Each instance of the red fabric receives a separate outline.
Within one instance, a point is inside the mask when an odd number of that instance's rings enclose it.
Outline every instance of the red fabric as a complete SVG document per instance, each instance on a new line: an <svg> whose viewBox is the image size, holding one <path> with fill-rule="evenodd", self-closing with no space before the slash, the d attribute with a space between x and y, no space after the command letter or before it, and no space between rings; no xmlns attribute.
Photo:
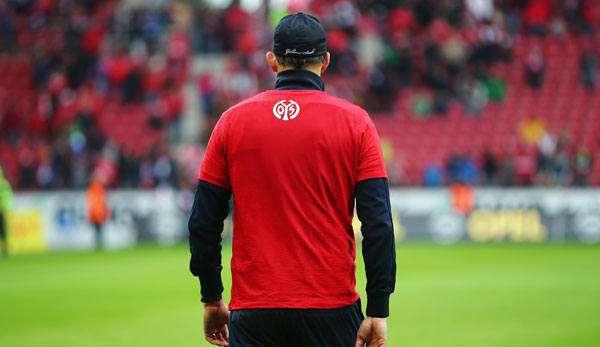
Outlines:
<svg viewBox="0 0 600 347"><path fill-rule="evenodd" d="M226 29L231 32L238 31L244 29L249 19L249 14L237 5L232 5L225 11L225 21Z"/></svg>
<svg viewBox="0 0 600 347"><path fill-rule="evenodd" d="M523 150L516 154L514 159L515 173L518 182L522 184L531 184L535 175L536 169L536 155L532 148L521 149Z"/></svg>
<svg viewBox="0 0 600 347"><path fill-rule="evenodd" d="M168 74L165 68L161 68L154 70L150 70L145 76L144 86L147 91L157 92L161 90L165 84L168 78Z"/></svg>
<svg viewBox="0 0 600 347"><path fill-rule="evenodd" d="M37 109L34 109L30 115L29 114L28 120L25 131L26 132L33 135L39 136L41 137L45 133L46 129L46 123L45 119L43 115L39 113Z"/></svg>
<svg viewBox="0 0 600 347"><path fill-rule="evenodd" d="M127 56L123 56L113 61L109 69L108 74L109 79L112 85L119 85L124 82L127 77L131 71L133 67L131 60Z"/></svg>
<svg viewBox="0 0 600 347"><path fill-rule="evenodd" d="M174 31L171 35L168 43L167 50L168 55L170 59L180 60L184 59L188 57L190 53L190 41L189 37L187 33L183 31Z"/></svg>
<svg viewBox="0 0 600 347"><path fill-rule="evenodd" d="M327 44L328 48L331 52L338 53L343 53L347 51L350 39L348 35L344 30L340 29L332 29L327 34Z"/></svg>
<svg viewBox="0 0 600 347"><path fill-rule="evenodd" d="M101 44L105 34L102 26L98 25L94 25L85 32L81 40L82 49L86 54L90 55L94 55L98 54Z"/></svg>
<svg viewBox="0 0 600 347"><path fill-rule="evenodd" d="M399 7L390 12L387 20L388 28L388 32L406 31L410 31L414 30L417 26L416 22L411 11L405 8Z"/></svg>
<svg viewBox="0 0 600 347"><path fill-rule="evenodd" d="M183 112L184 106L184 101L182 93L180 89L176 89L169 92L166 96L166 100L167 114L169 119L176 119L180 117Z"/></svg>
<svg viewBox="0 0 600 347"><path fill-rule="evenodd" d="M581 11L581 15L584 21L588 23L594 24L594 22L597 26L598 22L595 17L599 17L598 15L600 11L596 11L596 13L594 13L594 11L589 2L587 2L587 1L583 3Z"/></svg>
<svg viewBox="0 0 600 347"><path fill-rule="evenodd" d="M550 20L551 14L551 0L530 0L530 1L524 11L524 20L526 24L531 25L544 25Z"/></svg>
<svg viewBox="0 0 600 347"><path fill-rule="evenodd" d="M434 19L431 25L430 30L431 36L436 43L441 45L445 43L452 35L452 29L448 23L445 19L437 18L439 19Z"/></svg>
<svg viewBox="0 0 600 347"><path fill-rule="evenodd" d="M54 0L40 0L38 4L39 8L40 11L46 13L46 14L51 12L54 6Z"/></svg>
<svg viewBox="0 0 600 347"><path fill-rule="evenodd" d="M258 47L259 42L258 33L253 30L244 30L240 35L237 42L237 52L244 56L248 56L254 52Z"/></svg>
<svg viewBox="0 0 600 347"><path fill-rule="evenodd" d="M349 305L359 298L355 288L355 242L351 223L353 215L355 182L362 180L387 176L378 136L374 125L366 112L348 102L321 91L303 90L286 91L272 90L258 95L226 111L217 124L210 139L200 173L199 178L232 191L234 198L234 219L232 273L233 281L230 309L279 307L298 308L331 308ZM285 121L285 113L279 119L275 116L276 104L282 101L287 105L292 105L291 100L297 103L299 111L296 117ZM288 118L294 114L294 109L289 107Z"/></svg>

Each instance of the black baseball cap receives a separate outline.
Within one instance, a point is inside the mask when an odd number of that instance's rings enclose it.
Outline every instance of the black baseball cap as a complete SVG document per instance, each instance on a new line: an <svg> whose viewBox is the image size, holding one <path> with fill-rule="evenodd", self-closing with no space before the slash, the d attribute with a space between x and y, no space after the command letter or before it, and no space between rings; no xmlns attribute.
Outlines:
<svg viewBox="0 0 600 347"><path fill-rule="evenodd" d="M322 56L327 52L326 33L323 27L317 18L311 15L301 12L287 15L280 20L274 31L273 52L279 56L288 56L304 58L309 57Z"/></svg>

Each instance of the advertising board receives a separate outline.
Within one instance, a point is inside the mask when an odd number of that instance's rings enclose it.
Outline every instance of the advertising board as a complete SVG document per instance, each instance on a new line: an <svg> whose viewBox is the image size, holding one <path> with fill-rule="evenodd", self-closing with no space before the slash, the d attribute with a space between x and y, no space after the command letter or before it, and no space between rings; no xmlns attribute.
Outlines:
<svg viewBox="0 0 600 347"><path fill-rule="evenodd" d="M104 227L103 240L104 248L111 249L130 247L142 240L164 244L172 244L182 238L185 233L186 215L178 206L179 193L172 190L157 190L151 191L124 190L110 192L107 197L111 212L111 217ZM16 195L14 205L10 214L9 235L9 245L16 244L20 231L14 227L31 224L34 216L27 211L34 211L40 227L42 249L55 250L84 250L96 248L95 232L87 217L86 196L84 191L65 192L23 193Z"/></svg>
<svg viewBox="0 0 600 347"><path fill-rule="evenodd" d="M562 242L570 240L593 244L600 243L600 189L498 189L476 188L467 190L465 195L457 199L454 189L391 189L390 196L397 241L423 240L446 244L468 241L480 243L497 242ZM14 253L34 253L49 250L87 250L96 248L94 231L87 219L86 197L84 191L61 192L20 193L16 195L14 206L9 217L9 246ZM140 241L169 245L187 239L187 220L192 198L191 193L162 189L150 191L130 190L111 191L107 194L112 216L104 228L103 241L105 248L114 249L134 246ZM225 223L224 239L229 240L232 234L232 225L230 217ZM355 216L353 224L356 234L360 239L360 223Z"/></svg>

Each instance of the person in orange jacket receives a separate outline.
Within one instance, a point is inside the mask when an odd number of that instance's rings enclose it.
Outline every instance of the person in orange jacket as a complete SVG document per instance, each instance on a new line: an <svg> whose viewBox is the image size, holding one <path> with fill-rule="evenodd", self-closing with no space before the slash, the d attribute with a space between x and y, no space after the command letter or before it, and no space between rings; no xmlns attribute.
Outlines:
<svg viewBox="0 0 600 347"><path fill-rule="evenodd" d="M106 197L106 189L103 183L98 177L94 177L90 185L87 190L87 196L88 218L95 230L96 242L96 247L101 248L103 244L103 227L110 216L110 211L107 204Z"/></svg>

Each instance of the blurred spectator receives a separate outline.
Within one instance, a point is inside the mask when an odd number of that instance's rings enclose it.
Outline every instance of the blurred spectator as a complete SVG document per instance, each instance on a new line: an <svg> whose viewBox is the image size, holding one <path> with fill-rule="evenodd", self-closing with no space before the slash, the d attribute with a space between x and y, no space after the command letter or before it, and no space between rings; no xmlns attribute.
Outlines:
<svg viewBox="0 0 600 347"><path fill-rule="evenodd" d="M225 11L224 15L225 51L229 52L235 49L237 40L241 35L244 29L246 28L250 18L249 14L240 7L240 0L235 0L231 2L231 4Z"/></svg>
<svg viewBox="0 0 600 347"><path fill-rule="evenodd" d="M186 31L181 28L176 28L169 34L166 50L168 70L171 70L173 75L178 82L183 82L187 74L188 64L188 60L191 50L190 45L190 38Z"/></svg>
<svg viewBox="0 0 600 347"><path fill-rule="evenodd" d="M547 125L545 119L536 117L523 119L518 125L518 133L522 142L529 145L533 144L537 144L542 138L546 132Z"/></svg>
<svg viewBox="0 0 600 347"><path fill-rule="evenodd" d="M11 50L13 46L13 41L15 30L10 14L8 10L6 2L2 1L4 2L0 2L0 52L6 52Z"/></svg>
<svg viewBox="0 0 600 347"><path fill-rule="evenodd" d="M503 79L493 76L487 76L483 82L486 88L487 94L490 100L498 102L503 101L506 95L506 85Z"/></svg>
<svg viewBox="0 0 600 347"><path fill-rule="evenodd" d="M411 108L411 113L420 119L424 119L428 118L433 108L432 102L429 96L425 94L417 94L412 101Z"/></svg>
<svg viewBox="0 0 600 347"><path fill-rule="evenodd" d="M19 147L18 155L19 173L19 181L21 189L32 189L37 188L35 184L36 180L35 176L36 174L36 161L35 154L32 147L31 143L22 143Z"/></svg>
<svg viewBox="0 0 600 347"><path fill-rule="evenodd" d="M505 6L501 9L504 16L504 22L506 29L507 33L514 37L520 36L522 31L522 16L519 7L514 3L522 1L518 0L514 1L509 0L505 2Z"/></svg>
<svg viewBox="0 0 600 347"><path fill-rule="evenodd" d="M525 58L525 77L527 84L531 87L535 89L539 89L542 85L544 75L546 67L545 59L539 47L533 47L529 52Z"/></svg>
<svg viewBox="0 0 600 347"><path fill-rule="evenodd" d="M417 1L413 6L413 12L417 23L422 27L427 27L433 19L436 7L437 1L431 0L423 0L421 1Z"/></svg>
<svg viewBox="0 0 600 347"><path fill-rule="evenodd" d="M510 46L510 42L502 30L491 22L482 23L478 28L477 37L478 41L476 43L471 56L471 61L475 63L489 65L498 61L504 58L505 52L503 52L504 48Z"/></svg>
<svg viewBox="0 0 600 347"><path fill-rule="evenodd" d="M218 11L205 7L201 5L197 10L195 18L198 18L194 23L194 43L195 51L201 53L216 53L224 51L225 47L223 40L225 35L224 33L222 13Z"/></svg>
<svg viewBox="0 0 600 347"><path fill-rule="evenodd" d="M572 159L569 150L569 136L567 131L563 128L556 142L554 154L552 158L550 174L551 174L551 184L561 186L565 186L570 185L573 179L572 164Z"/></svg>
<svg viewBox="0 0 600 347"><path fill-rule="evenodd" d="M538 145L538 153L536 169L537 171L537 175L535 183L539 185L547 185L551 184L552 180L553 159L555 155L556 151L557 143L553 136L549 132L545 132L539 139L537 143Z"/></svg>
<svg viewBox="0 0 600 347"><path fill-rule="evenodd" d="M168 187L173 188L177 187L177 183L175 179L177 173L175 170L173 162L169 157L169 153L162 149L163 152L157 157L154 163L153 168L154 180L158 187Z"/></svg>
<svg viewBox="0 0 600 347"><path fill-rule="evenodd" d="M383 40L377 31L377 24L373 18L364 17L360 25L360 31L357 38L358 50L357 54L359 61L361 61L364 67L367 71L371 71L380 63L386 47Z"/></svg>
<svg viewBox="0 0 600 347"><path fill-rule="evenodd" d="M559 38L563 38L567 33L567 28L562 18L558 17L554 17L551 22L550 29L552 35Z"/></svg>
<svg viewBox="0 0 600 347"><path fill-rule="evenodd" d="M548 24L550 20L552 12L552 0L528 0L526 6L524 10L523 19L529 30L533 34L539 35L543 35L547 33L548 28Z"/></svg>
<svg viewBox="0 0 600 347"><path fill-rule="evenodd" d="M536 154L533 146L523 146L520 150L515 156L514 163L514 167L516 179L517 184L525 186L529 186L533 184L536 171L536 166L537 162L536 158Z"/></svg>
<svg viewBox="0 0 600 347"><path fill-rule="evenodd" d="M467 155L461 155L454 153L448 162L446 167L447 175L449 178L451 184L457 183L465 185L473 185L478 184L479 180L479 170L474 160L471 156Z"/></svg>
<svg viewBox="0 0 600 347"><path fill-rule="evenodd" d="M479 182L479 169L473 157L466 155L461 159L458 171L459 182L465 185L477 185Z"/></svg>
<svg viewBox="0 0 600 347"><path fill-rule="evenodd" d="M424 182L423 182L426 187L441 187L444 183L444 172L443 168L439 165L435 164L429 164L425 170L424 177Z"/></svg>
<svg viewBox="0 0 600 347"><path fill-rule="evenodd" d="M573 162L573 184L576 186L584 186L588 184L588 178L591 172L592 162L589 150L584 147L580 147L577 151L574 157Z"/></svg>
<svg viewBox="0 0 600 347"><path fill-rule="evenodd" d="M515 183L515 165L513 157L510 155L505 153L501 161L500 168L498 176L498 181L499 185L507 187L513 186Z"/></svg>
<svg viewBox="0 0 600 347"><path fill-rule="evenodd" d="M153 165L149 157L146 157L142 162L140 166L139 172L140 182L140 188L145 189L154 188L155 184Z"/></svg>
<svg viewBox="0 0 600 347"><path fill-rule="evenodd" d="M92 181L87 190L88 218L94 229L95 235L95 245L97 249L104 247L103 229L106 222L109 219L110 213L106 198L106 190L99 176L95 176Z"/></svg>
<svg viewBox="0 0 600 347"><path fill-rule="evenodd" d="M499 166L496 158L492 152L489 149L484 152L483 159L483 171L486 185L494 185L498 184Z"/></svg>
<svg viewBox="0 0 600 347"><path fill-rule="evenodd" d="M165 126L166 114L166 106L163 100L159 99L155 99L155 100L147 104L147 111L149 115L147 123L148 128L152 130L157 132L162 130Z"/></svg>
<svg viewBox="0 0 600 347"><path fill-rule="evenodd" d="M467 77L462 83L460 92L461 98L464 104L467 111L468 112L474 115L477 115L481 113L487 104L488 100L488 93L486 88L484 84L476 79L472 77Z"/></svg>
<svg viewBox="0 0 600 347"><path fill-rule="evenodd" d="M63 188L61 189L72 187L72 174L70 162L72 161L71 154L67 141L65 137L60 137L54 141L53 147L54 151L52 159L52 164L54 176L53 181L53 188Z"/></svg>
<svg viewBox="0 0 600 347"><path fill-rule="evenodd" d="M433 110L435 114L442 115L442 116L446 114L447 113L449 108L449 104L451 100L451 94L447 91L436 91L433 102Z"/></svg>
<svg viewBox="0 0 600 347"><path fill-rule="evenodd" d="M135 64L128 72L122 83L122 87L123 103L139 103L142 99L142 83L143 75L142 71L141 66Z"/></svg>
<svg viewBox="0 0 600 347"><path fill-rule="evenodd" d="M13 194L11 186L7 179L4 177L2 168L0 166L0 246L1 252L3 256L8 256L7 233L7 221L10 210L12 204Z"/></svg>
<svg viewBox="0 0 600 347"><path fill-rule="evenodd" d="M593 34L593 28L589 24L589 20L591 16L590 12L589 3L588 5L589 0L561 0L562 10L565 19L573 31L581 33Z"/></svg>
<svg viewBox="0 0 600 347"><path fill-rule="evenodd" d="M454 35L445 42L442 47L441 51L444 62L448 67L453 74L459 73L466 60L467 56L467 49L466 45L464 41L460 35Z"/></svg>
<svg viewBox="0 0 600 347"><path fill-rule="evenodd" d="M446 175L448 178L448 182L451 184L458 183L459 181L459 173L460 163L461 157L460 159L460 154L456 152L453 152L447 162L445 167L446 171Z"/></svg>
<svg viewBox="0 0 600 347"><path fill-rule="evenodd" d="M553 185L564 186L569 185L572 179L571 170L571 164L572 162L567 149L566 146L557 148L556 153L552 159L552 181Z"/></svg>
<svg viewBox="0 0 600 347"><path fill-rule="evenodd" d="M456 213L465 216L469 214L473 209L475 205L475 192L473 186L466 184L454 184L450 186L450 193L452 204Z"/></svg>
<svg viewBox="0 0 600 347"><path fill-rule="evenodd" d="M581 81L586 87L591 89L595 87L597 83L598 77L598 57L594 50L590 49L583 52L580 59L580 77Z"/></svg>
<svg viewBox="0 0 600 347"><path fill-rule="evenodd" d="M131 151L125 149L119 152L118 163L118 170L120 174L120 186L127 188L139 188L139 178L140 164L138 160Z"/></svg>
<svg viewBox="0 0 600 347"><path fill-rule="evenodd" d="M177 154L178 163L181 163L180 170L181 172L179 185L184 189L192 190L196 188L198 176L198 168L200 167L204 157L205 148L203 146L195 144L187 144L180 147Z"/></svg>
<svg viewBox="0 0 600 347"><path fill-rule="evenodd" d="M204 114L208 116L212 116L215 115L214 109L216 101L217 94L215 78L213 74L207 71L200 75L198 81L197 90L199 91L202 102L202 106Z"/></svg>
<svg viewBox="0 0 600 347"><path fill-rule="evenodd" d="M465 0L467 8L472 15L478 20L490 20L494 11L494 5L493 0Z"/></svg>

